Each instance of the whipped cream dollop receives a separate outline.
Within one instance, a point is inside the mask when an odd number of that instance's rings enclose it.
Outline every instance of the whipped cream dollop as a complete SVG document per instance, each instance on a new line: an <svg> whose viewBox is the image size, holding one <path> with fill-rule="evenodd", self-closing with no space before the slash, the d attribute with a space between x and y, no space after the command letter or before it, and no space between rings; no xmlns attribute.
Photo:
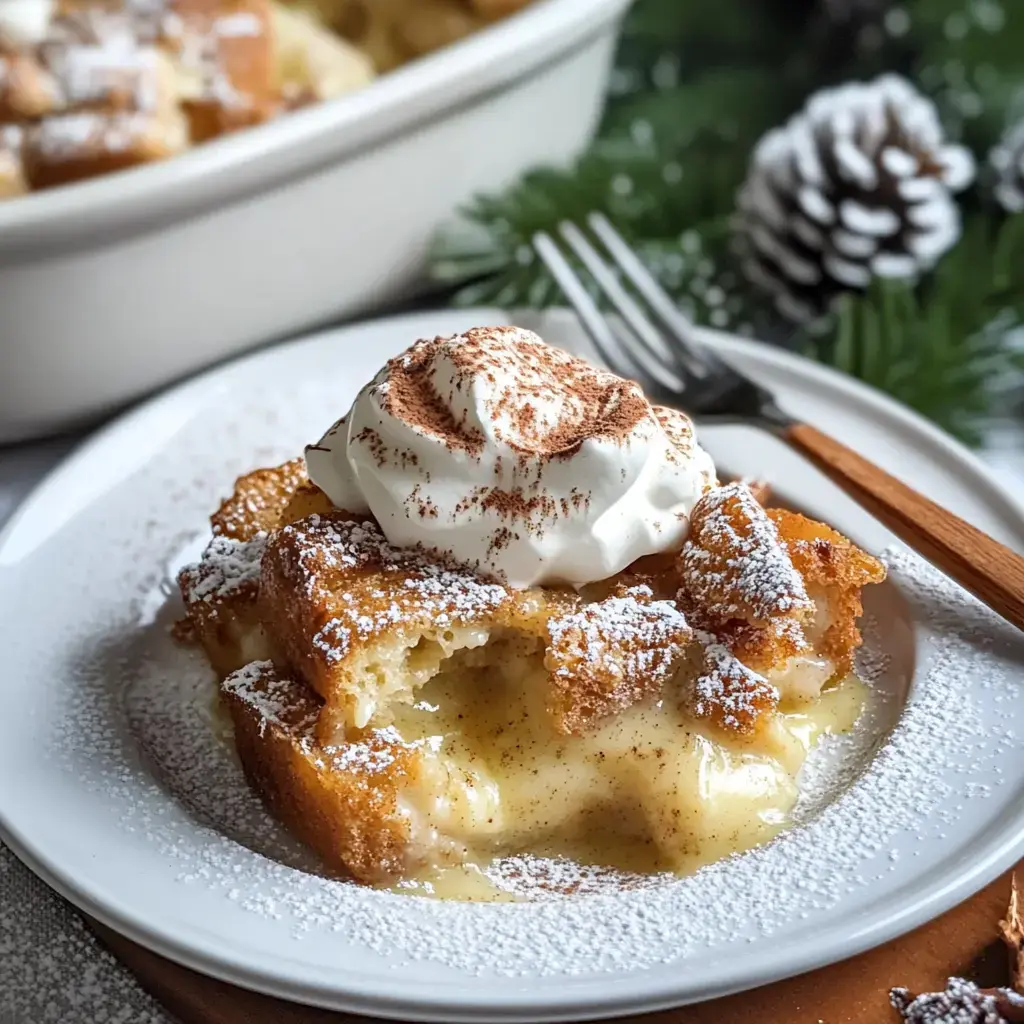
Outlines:
<svg viewBox="0 0 1024 1024"><path fill-rule="evenodd" d="M712 459L696 442L691 421L680 412L650 405L639 386L546 344L534 333L513 327L478 328L459 335L420 341L389 363L360 391L348 413L305 453L309 476L336 506L352 513L371 513L392 546L421 545L518 587L562 583L578 586L610 577L642 556L675 548L685 539L690 511L705 490L716 482Z"/></svg>

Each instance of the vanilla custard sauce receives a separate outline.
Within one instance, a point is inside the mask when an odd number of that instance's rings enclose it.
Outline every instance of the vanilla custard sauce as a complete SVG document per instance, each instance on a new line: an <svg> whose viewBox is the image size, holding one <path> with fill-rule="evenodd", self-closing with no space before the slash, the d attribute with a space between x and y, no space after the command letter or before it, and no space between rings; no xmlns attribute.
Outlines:
<svg viewBox="0 0 1024 1024"><path fill-rule="evenodd" d="M690 873L705 864L764 843L785 827L797 797L796 774L820 737L851 730L865 703L867 689L853 676L826 690L815 703L783 710L754 738L733 737L694 721L678 703L665 699L628 708L581 737L558 734L546 706L547 676L537 659L512 652L501 668L472 668L456 663L418 690L416 704L394 708L394 724L405 741L423 741L431 751L430 769L448 777L442 785L425 787L445 794L414 810L429 821L429 831L454 841L465 866L433 869L398 886L396 890L464 900L511 899L491 882L482 869L497 857L523 853L635 873Z"/></svg>

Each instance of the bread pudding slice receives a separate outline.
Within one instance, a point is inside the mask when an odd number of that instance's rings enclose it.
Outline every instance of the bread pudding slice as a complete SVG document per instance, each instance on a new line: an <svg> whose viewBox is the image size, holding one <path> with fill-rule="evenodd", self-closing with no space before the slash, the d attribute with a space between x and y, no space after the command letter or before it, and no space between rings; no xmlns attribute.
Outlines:
<svg viewBox="0 0 1024 1024"><path fill-rule="evenodd" d="M324 507L325 498L309 483L302 460L294 460L275 468L259 469L238 479L233 492L210 518L213 537L199 562L184 568L177 579L186 610L188 626L205 651L217 674L222 677L252 661L270 657L272 651L256 610L260 567L268 535L291 516L300 517L318 507Z"/></svg>
<svg viewBox="0 0 1024 1024"><path fill-rule="evenodd" d="M248 779L272 812L291 831L317 851L331 868L370 882L403 875L418 866L417 852L410 830L410 815L401 798L405 788L415 793L422 768L420 750L402 743L393 730L368 730L363 738L327 751L315 741L315 726L323 702L307 687L283 676L270 661L255 661L223 680L221 691L233 723L237 750Z"/></svg>
<svg viewBox="0 0 1024 1024"><path fill-rule="evenodd" d="M513 631L524 639L542 640L548 602L559 602L558 592L518 594L501 584L460 567L437 560L418 550L393 548L373 522L354 520L343 511L308 517L280 528L266 545L260 582L260 616L274 637L284 661L326 701L317 732L322 743L341 743L350 730L359 730L388 713L393 704L412 704L417 688L426 683L455 652L476 649Z"/></svg>
<svg viewBox="0 0 1024 1024"><path fill-rule="evenodd" d="M318 852L328 866L370 883L394 882L525 850L555 855L583 848L594 850L595 861L633 869L679 869L717 849L724 805L749 844L771 837L767 819L738 811L741 802L722 796L731 765L688 727L681 703L624 692L617 684L633 670L637 649L616 642L609 631L586 681L574 698L568 677L559 691L562 702L552 709L550 664L572 665L575 645L563 643L545 659L530 647L504 641L454 654L416 692L417 701L391 704L378 721L332 745L317 738L323 700L307 685L289 678L270 661L256 662L226 678L221 687L235 726L237 747L247 777L274 815ZM642 598L630 612L623 612L624 598L609 598L606 607L591 608L586 621L624 622L639 615L650 623L671 617L666 609L653 609ZM757 800L792 801L794 785L783 767L773 765L758 779ZM655 656L667 669L688 641L689 629L674 621ZM579 713L590 715L595 688L617 693L616 708L579 725ZM551 629L563 638L581 629L580 612ZM707 799L699 799L692 780L704 770ZM577 723L577 732L566 735L567 721Z"/></svg>
<svg viewBox="0 0 1024 1024"><path fill-rule="evenodd" d="M795 774L808 748L807 707L848 671L857 642L861 587L882 578L882 566L834 531L794 513L763 509L746 486L735 484L709 492L694 511L690 539L681 551L643 559L617 577L579 591L541 586L518 591L421 550L392 548L374 522L335 509L295 462L244 476L213 518L214 537L200 562L179 577L190 624L219 674L247 778L274 814L336 869L375 885L522 851L570 856L631 869L680 871L771 838L796 798ZM791 732L786 710L801 703L803 726Z"/></svg>

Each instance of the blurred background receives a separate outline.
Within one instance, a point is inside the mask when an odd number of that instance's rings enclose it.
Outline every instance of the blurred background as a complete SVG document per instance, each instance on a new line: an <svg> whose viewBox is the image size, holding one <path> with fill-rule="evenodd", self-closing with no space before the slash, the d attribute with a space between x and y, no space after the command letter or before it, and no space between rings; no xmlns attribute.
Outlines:
<svg viewBox="0 0 1024 1024"><path fill-rule="evenodd" d="M1009 0L639 0L627 18L600 135L587 154L569 171L537 170L509 189L480 197L438 237L433 258L434 280L456 287L457 303L542 306L563 301L529 250L530 234L596 208L611 214L683 307L699 322L797 348L896 396L970 444L1019 405L1021 356L1019 328L1024 307L1024 3Z"/></svg>

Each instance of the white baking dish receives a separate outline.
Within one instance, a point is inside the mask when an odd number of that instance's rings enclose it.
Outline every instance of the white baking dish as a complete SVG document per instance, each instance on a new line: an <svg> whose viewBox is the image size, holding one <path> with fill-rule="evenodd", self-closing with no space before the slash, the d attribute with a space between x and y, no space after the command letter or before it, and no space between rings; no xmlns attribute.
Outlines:
<svg viewBox="0 0 1024 1024"><path fill-rule="evenodd" d="M0 204L0 443L35 436L87 420L192 370L249 347L407 295L421 278L425 248L434 229L475 192L501 188L535 165L566 163L587 144L599 116L620 17L630 0L540 0L521 15L380 79L365 90L195 149L171 161Z"/></svg>

